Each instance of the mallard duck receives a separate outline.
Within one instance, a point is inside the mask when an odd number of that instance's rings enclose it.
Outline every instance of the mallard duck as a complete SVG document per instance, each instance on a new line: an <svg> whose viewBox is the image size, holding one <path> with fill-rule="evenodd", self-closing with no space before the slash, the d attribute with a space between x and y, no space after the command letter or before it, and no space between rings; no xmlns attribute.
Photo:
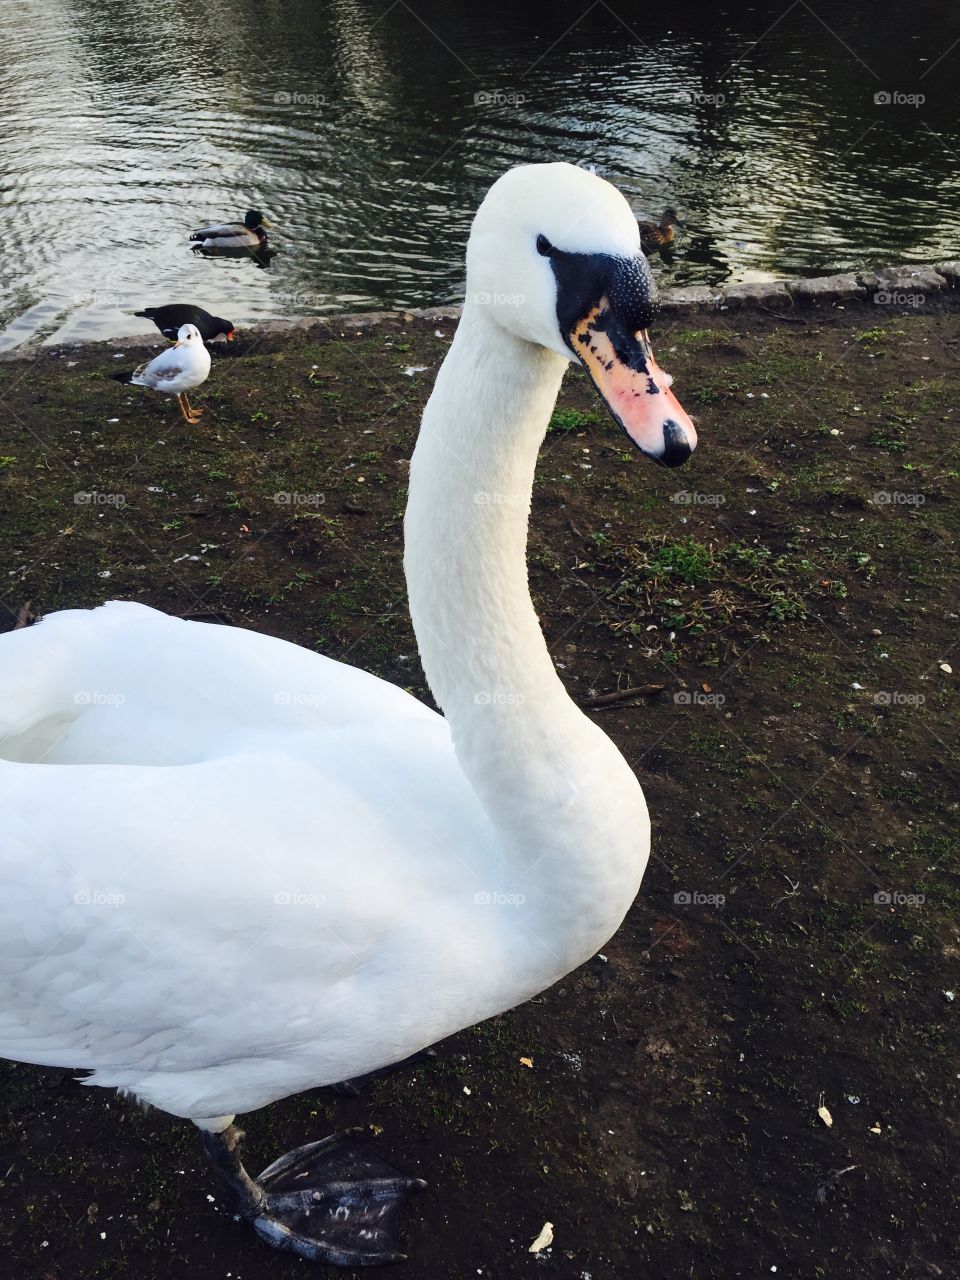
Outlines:
<svg viewBox="0 0 960 1280"><path fill-rule="evenodd" d="M177 396L183 419L192 425L197 423L205 410L192 408L185 393L201 385L210 373L211 357L197 328L190 323L179 328L176 343L133 371L110 375L118 382L142 386Z"/></svg>
<svg viewBox="0 0 960 1280"><path fill-rule="evenodd" d="M271 225L259 210L249 210L245 215L242 223L232 223L213 225L197 229L189 237L198 247L206 250L247 248L254 249L267 247L268 239L265 228Z"/></svg>
<svg viewBox="0 0 960 1280"><path fill-rule="evenodd" d="M223 318L212 315L202 308L191 304L167 304L157 307L147 307L132 314L151 320L165 337L171 340L177 339L181 327L185 325L193 325L199 332L204 342L209 342L222 333L228 341L234 341L235 329L233 323Z"/></svg>
<svg viewBox="0 0 960 1280"><path fill-rule="evenodd" d="M654 360L646 330L656 311L656 289L628 203L612 185L574 165L514 167L494 184L475 216L467 250L467 304L425 410L409 473L404 565L419 654L442 716L395 684L280 639L241 628L185 621L129 601L58 613L0 638L0 1053L16 1060L91 1071L87 1084L117 1088L198 1126L206 1154L262 1240L311 1260L355 1266L398 1261L395 1227L401 1203L420 1185L342 1135L301 1146L252 1178L243 1167L234 1114L383 1067L540 993L604 947L634 901L649 855L650 818L638 777L611 740L568 696L548 649L530 596L525 552L535 464L566 368L579 360L619 426L638 449L667 467L684 463L698 443L695 429Z"/></svg>
<svg viewBox="0 0 960 1280"><path fill-rule="evenodd" d="M673 245L676 239L676 228L686 225L678 218L677 212L673 207L665 209L659 222L637 220L641 239L641 246L645 254L659 252Z"/></svg>

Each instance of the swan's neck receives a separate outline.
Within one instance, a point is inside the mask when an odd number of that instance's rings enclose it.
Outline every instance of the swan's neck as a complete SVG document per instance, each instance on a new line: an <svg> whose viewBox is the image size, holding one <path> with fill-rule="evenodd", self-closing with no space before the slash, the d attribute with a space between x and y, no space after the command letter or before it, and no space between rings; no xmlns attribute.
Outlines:
<svg viewBox="0 0 960 1280"><path fill-rule="evenodd" d="M405 530L405 564L411 608L422 661L432 690L460 742L478 721L548 716L569 703L546 648L527 585L526 538L535 464L567 361L510 335L469 304L429 400L411 467ZM524 708L525 716L496 716L497 708Z"/></svg>
<svg viewBox="0 0 960 1280"><path fill-rule="evenodd" d="M558 894L568 891L570 915L580 914L584 936L597 931L599 916L625 910L637 889L647 854L646 810L637 781L611 742L573 705L557 675L529 595L526 561L527 526L536 460L567 362L561 357L510 335L469 302L425 412L411 467L405 530L405 565L412 618L428 683L450 724L459 762L501 835L507 857L525 876L535 864ZM596 912L584 909L583 896L591 896Z"/></svg>

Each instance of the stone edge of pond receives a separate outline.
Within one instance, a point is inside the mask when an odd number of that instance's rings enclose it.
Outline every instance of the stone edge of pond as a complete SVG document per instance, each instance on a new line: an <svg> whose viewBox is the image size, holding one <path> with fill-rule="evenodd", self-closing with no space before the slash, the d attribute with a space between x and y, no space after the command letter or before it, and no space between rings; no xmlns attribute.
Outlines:
<svg viewBox="0 0 960 1280"><path fill-rule="evenodd" d="M713 286L697 285L661 291L661 308L665 314L760 310L768 313L842 306L847 303L862 303L868 306L919 309L938 296L960 290L960 258L931 263L884 267L869 271L839 273L827 276ZM443 305L424 308L344 313L287 320L269 320L243 329L244 335L277 336L317 328L327 333L346 333L417 320L433 323L458 321L462 309L460 305ZM35 360L45 353L101 346L119 350L153 348L161 342L156 332L92 341L28 344L0 354L0 361Z"/></svg>

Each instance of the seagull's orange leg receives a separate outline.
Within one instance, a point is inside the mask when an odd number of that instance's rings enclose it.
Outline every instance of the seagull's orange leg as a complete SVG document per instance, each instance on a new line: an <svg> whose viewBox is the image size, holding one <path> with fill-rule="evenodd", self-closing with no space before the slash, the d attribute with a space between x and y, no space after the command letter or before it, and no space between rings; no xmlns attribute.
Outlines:
<svg viewBox="0 0 960 1280"><path fill-rule="evenodd" d="M189 405L186 401L186 397L184 393L180 393L177 398L181 413L185 421L193 425L194 421L190 415Z"/></svg>
<svg viewBox="0 0 960 1280"><path fill-rule="evenodd" d="M182 393L177 397L181 404L181 410L185 408L184 417L186 421L192 425L196 425L199 421L204 411L203 409L195 409L191 406L186 393Z"/></svg>

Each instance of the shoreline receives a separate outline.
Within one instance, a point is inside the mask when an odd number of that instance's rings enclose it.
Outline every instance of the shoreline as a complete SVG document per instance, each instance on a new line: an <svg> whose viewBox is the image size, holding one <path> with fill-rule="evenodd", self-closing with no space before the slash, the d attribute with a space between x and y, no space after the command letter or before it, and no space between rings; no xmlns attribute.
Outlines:
<svg viewBox="0 0 960 1280"><path fill-rule="evenodd" d="M713 286L697 285L661 290L661 310L664 315L754 310L766 313L812 311L826 307L841 309L852 302L872 308L917 311L960 289L960 257L928 264L894 265L867 271L837 273L833 275ZM273 336L312 329L351 330L372 328L387 322L419 320L431 323L459 321L462 304L417 307L269 320L239 329L244 335ZM29 342L0 354L0 362L37 359L40 355L57 351L80 351L100 347L115 349L147 349L163 345L156 330L142 334L71 342Z"/></svg>

